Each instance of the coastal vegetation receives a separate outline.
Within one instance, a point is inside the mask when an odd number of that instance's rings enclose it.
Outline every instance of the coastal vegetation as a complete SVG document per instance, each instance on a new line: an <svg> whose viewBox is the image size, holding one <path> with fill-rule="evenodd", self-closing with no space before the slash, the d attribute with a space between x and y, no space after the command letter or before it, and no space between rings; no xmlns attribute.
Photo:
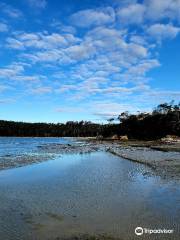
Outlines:
<svg viewBox="0 0 180 240"><path fill-rule="evenodd" d="M129 139L152 140L161 138L167 135L173 135L180 136L180 103L175 105L173 101L170 103L164 103L159 105L150 113L139 112L136 114L129 114L128 112L124 112L119 115L117 119L111 118L107 124L103 124L93 123L89 121L69 121L65 123L33 123L19 122L0 120L0 136L6 136L29 137L94 137L101 136L104 138L109 138L115 135L120 136L127 135ZM119 123L112 123L118 119Z"/></svg>

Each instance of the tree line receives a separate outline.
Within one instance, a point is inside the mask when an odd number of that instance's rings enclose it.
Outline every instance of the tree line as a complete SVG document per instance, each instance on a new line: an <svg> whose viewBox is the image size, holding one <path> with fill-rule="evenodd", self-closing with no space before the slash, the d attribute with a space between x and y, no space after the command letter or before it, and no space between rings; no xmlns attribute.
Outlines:
<svg viewBox="0 0 180 240"><path fill-rule="evenodd" d="M6 121L0 120L0 136L7 136L28 137L84 137L88 136L91 137L99 135L102 130L102 125L94 123L87 121L79 121L81 122L73 121L69 121L65 123L56 123L58 124L50 123L30 123L22 122Z"/></svg>
<svg viewBox="0 0 180 240"><path fill-rule="evenodd" d="M121 113L116 119L110 118L107 124L101 124L93 123L89 121L69 121L65 123L31 123L8 121L0 120L0 136L6 136L29 137L91 137L102 136L106 138L112 137L114 135L127 135L129 139L136 139L149 140L158 139L166 136L167 135L175 135L180 136L180 103L175 105L173 101L170 103L164 103L159 105L150 113L139 112L136 114L132 114L125 112ZM120 123L112 123L118 119Z"/></svg>

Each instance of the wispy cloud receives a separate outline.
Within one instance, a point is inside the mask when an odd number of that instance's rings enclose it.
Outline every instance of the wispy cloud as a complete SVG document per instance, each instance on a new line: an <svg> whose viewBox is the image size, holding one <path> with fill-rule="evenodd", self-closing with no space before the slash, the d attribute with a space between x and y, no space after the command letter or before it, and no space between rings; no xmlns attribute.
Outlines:
<svg viewBox="0 0 180 240"><path fill-rule="evenodd" d="M55 112L62 113L75 113L82 112L85 110L83 108L71 107L67 107L69 106L65 107L59 107L55 109Z"/></svg>
<svg viewBox="0 0 180 240"><path fill-rule="evenodd" d="M30 91L34 94L39 94L37 95L42 94L52 93L52 88L50 87L38 87L31 90L33 91Z"/></svg>
<svg viewBox="0 0 180 240"><path fill-rule="evenodd" d="M128 111L132 112L136 112L140 109L129 104L121 104L111 101L109 102L103 101L101 102L96 102L96 106L95 108L91 107L91 109L93 112L94 110L93 115L97 116L102 120L106 120L110 118L117 118L120 113L128 110Z"/></svg>
<svg viewBox="0 0 180 240"><path fill-rule="evenodd" d="M39 8L37 9L42 9L46 8L47 4L47 1L45 0L27 0L28 4L32 7Z"/></svg>
<svg viewBox="0 0 180 240"><path fill-rule="evenodd" d="M16 101L13 99L7 98L3 98L5 99L0 98L0 104L8 104L14 102Z"/></svg>
<svg viewBox="0 0 180 240"><path fill-rule="evenodd" d="M9 88L5 85L0 85L0 93L6 90L7 89Z"/></svg>
<svg viewBox="0 0 180 240"><path fill-rule="evenodd" d="M23 13L18 9L14 7L11 7L13 6L7 4L3 2L1 2L0 5L1 11L8 16L12 18L18 18L23 16Z"/></svg>

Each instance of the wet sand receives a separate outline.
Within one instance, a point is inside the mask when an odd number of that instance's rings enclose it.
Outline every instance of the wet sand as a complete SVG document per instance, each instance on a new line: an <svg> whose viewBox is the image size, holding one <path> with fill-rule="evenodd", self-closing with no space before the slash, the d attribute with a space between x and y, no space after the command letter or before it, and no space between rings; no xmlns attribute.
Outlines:
<svg viewBox="0 0 180 240"><path fill-rule="evenodd" d="M173 237L161 235L158 239L168 239L179 240L179 218L180 214L179 197L180 195L179 182L173 180L168 181L152 175L149 167L120 158L109 153L100 151L96 152L83 154L64 154L61 158L19 168L0 171L0 235L1 239L12 240L21 239L25 240L68 239L91 239L118 239L131 240L138 239L134 233L135 227L139 226L153 228L163 227L164 228L174 229ZM147 235L143 239L156 239Z"/></svg>
<svg viewBox="0 0 180 240"><path fill-rule="evenodd" d="M166 239L179 240L180 228L180 191L179 186L180 182L179 173L171 168L174 163L179 161L179 152L166 152L154 150L149 147L140 145L136 146L131 146L126 143L112 142L105 142L81 140L37 139L18 140L14 139L11 146L18 142L17 147L13 150L9 147L9 157L6 151L1 153L1 158L6 155L7 160L5 168L12 168L0 171L0 239L13 240L19 239L26 240L105 240L135 240L140 238L134 234L134 229L138 226L152 228L163 228L174 229L174 233L170 235L152 235L144 234L140 239ZM31 146L28 141L32 141ZM17 160L20 156L21 161Z"/></svg>
<svg viewBox="0 0 180 240"><path fill-rule="evenodd" d="M150 167L153 171L153 174L155 174L164 178L173 178L180 179L180 153L178 152L172 152L170 151L166 152L158 150L155 150L151 148L141 147L125 147L115 146L111 147L111 146L106 150L109 152L117 156L119 156L127 160L143 164Z"/></svg>
<svg viewBox="0 0 180 240"><path fill-rule="evenodd" d="M180 179L180 144L161 144L157 141L146 142L140 141L130 141L126 142L112 141L96 141L95 139L83 138L73 139L72 137L70 143L45 143L41 145L37 145L33 152L25 153L20 153L15 155L11 154L7 154L0 157L0 170L12 168L25 166L27 165L54 159L59 158L65 154L82 154L103 151L111 152L110 153L123 158L124 160L128 160L139 163L144 164L150 167L154 170L154 174L156 174L164 178L175 178Z"/></svg>

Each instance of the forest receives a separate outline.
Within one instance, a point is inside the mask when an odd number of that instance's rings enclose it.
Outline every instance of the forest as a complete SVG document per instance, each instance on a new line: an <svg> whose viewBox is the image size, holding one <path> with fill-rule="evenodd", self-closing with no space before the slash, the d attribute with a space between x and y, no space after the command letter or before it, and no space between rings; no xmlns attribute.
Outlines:
<svg viewBox="0 0 180 240"><path fill-rule="evenodd" d="M166 136L167 135L173 135L180 136L180 103L175 105L173 101L169 103L164 103L157 106L153 111L149 113L139 112L136 114L131 114L127 112L124 112L117 116L117 119L112 118L108 120L107 124L99 124L87 121L69 121L65 123L33 123L19 122L0 120L0 136L32 137L96 137L101 136L104 138L110 138L114 135L127 135L129 139L149 140L158 139ZM113 121L118 119L119 121L117 124Z"/></svg>

